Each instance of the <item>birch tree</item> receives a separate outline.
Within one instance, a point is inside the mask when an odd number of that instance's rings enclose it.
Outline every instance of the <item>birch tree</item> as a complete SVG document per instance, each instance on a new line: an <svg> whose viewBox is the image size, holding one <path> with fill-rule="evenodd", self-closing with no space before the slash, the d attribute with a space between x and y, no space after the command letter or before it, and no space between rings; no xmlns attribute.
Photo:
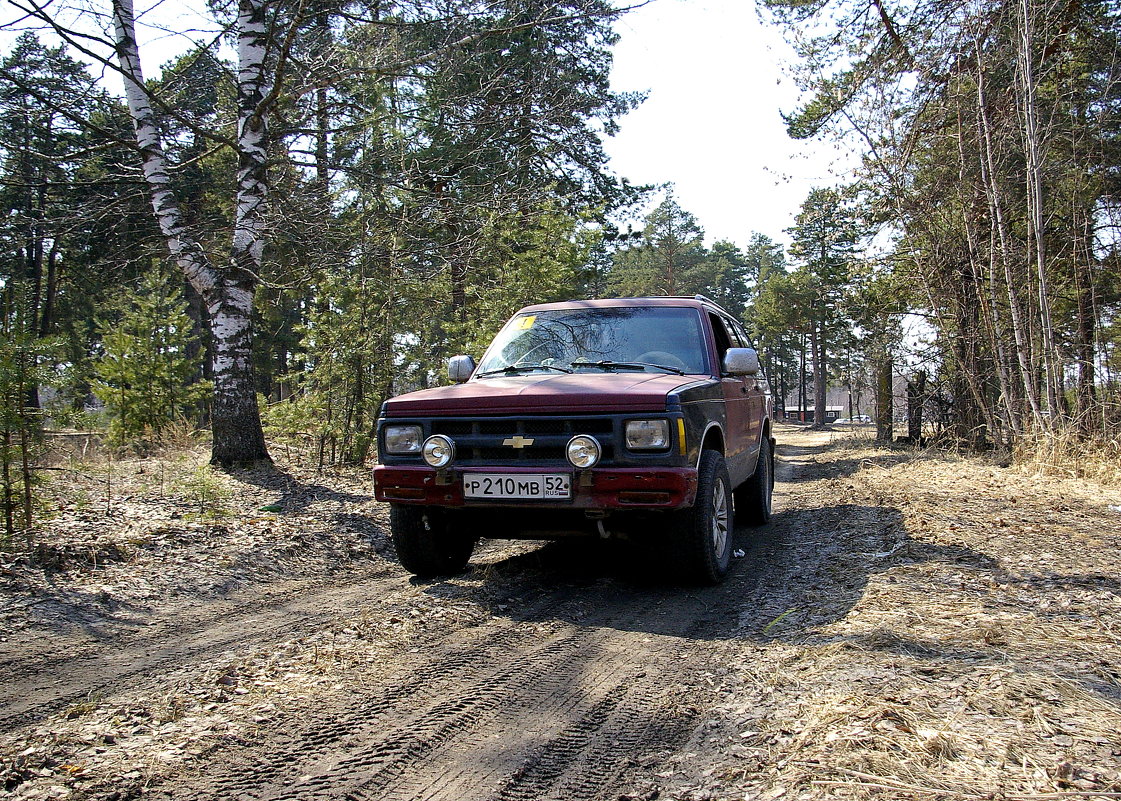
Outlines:
<svg viewBox="0 0 1121 801"><path fill-rule="evenodd" d="M183 215L173 191L157 118L145 87L136 34L133 0L112 0L116 51L154 213L173 259L205 302L213 346L212 376L214 385L211 420L213 434L212 463L228 466L268 459L256 398L251 356L253 299L260 275L265 238L262 222L267 193L266 154L269 106L275 99L266 83L267 37L264 0L239 0L236 28L238 60L236 149L238 160L236 212L228 265L215 265L183 222Z"/></svg>
<svg viewBox="0 0 1121 801"><path fill-rule="evenodd" d="M209 6L228 26L220 36L236 42L237 64L232 70L215 58L199 72L220 74L224 112L203 119L177 97L168 80L147 81L137 41L142 13L130 0L109 0L105 36L63 24L67 14L96 20L96 11L64 0L48 6L33 0L7 0L8 4L122 78L138 164L166 252L203 302L212 363L214 462L225 465L267 459L255 390L276 383L254 379L254 364L282 376L310 364L293 341L325 304L342 295L319 291L360 272L384 297L361 299L370 343L392 342L437 317L398 311L425 306L420 297L401 297L397 287L423 288L424 297L442 294L446 279L452 288L450 330L419 333L429 355L467 333L483 310L473 300L492 279L485 273L489 231L554 229L554 212L570 222L573 235L626 194L625 185L608 174L600 136L634 100L609 92L611 21L622 12L605 0L419 0L348 4L234 0L233 7ZM373 409L388 390L395 361L372 343L360 367L365 377L354 383L355 405ZM267 321L282 317L287 340L253 359L254 300L267 293ZM236 189L231 193L220 178L201 192L187 179L231 154L236 158ZM509 249L516 263L535 246L530 236ZM371 353L383 362L373 370L366 360ZM220 188L232 202L214 201ZM369 428L366 412L353 418ZM195 139L184 148L185 130Z"/></svg>

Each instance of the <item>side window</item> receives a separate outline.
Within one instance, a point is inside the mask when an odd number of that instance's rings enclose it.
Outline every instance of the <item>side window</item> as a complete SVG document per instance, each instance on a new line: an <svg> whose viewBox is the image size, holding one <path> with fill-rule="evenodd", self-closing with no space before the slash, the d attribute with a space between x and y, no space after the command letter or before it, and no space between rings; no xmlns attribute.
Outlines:
<svg viewBox="0 0 1121 801"><path fill-rule="evenodd" d="M709 318L713 331L717 350L718 364L718 370L722 366L725 353L732 345L732 341L728 333L724 323L718 316L710 313Z"/></svg>
<svg viewBox="0 0 1121 801"><path fill-rule="evenodd" d="M728 331L730 336L732 347L739 347L737 348L749 347L746 343L748 342L744 337L740 328L736 323L726 321L728 324Z"/></svg>

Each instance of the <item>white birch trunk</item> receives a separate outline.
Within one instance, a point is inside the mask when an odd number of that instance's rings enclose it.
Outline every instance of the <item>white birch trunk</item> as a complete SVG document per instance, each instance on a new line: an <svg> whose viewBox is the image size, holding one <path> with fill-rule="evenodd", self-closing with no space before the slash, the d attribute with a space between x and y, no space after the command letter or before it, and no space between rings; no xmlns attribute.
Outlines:
<svg viewBox="0 0 1121 801"><path fill-rule="evenodd" d="M170 188L170 181L165 157L154 112L144 87L144 80L135 33L134 9L132 0L113 0L113 17L116 35L116 52L124 77L126 99L141 154L143 170L149 189L152 204L159 227L165 238L172 257L191 283L202 294L214 289L217 277L197 243L186 230L175 198Z"/></svg>
<svg viewBox="0 0 1121 801"><path fill-rule="evenodd" d="M231 270L219 270L209 261L196 238L186 228L170 183L169 172L154 113L145 89L135 33L133 0L112 0L117 54L125 79L125 91L155 215L173 258L207 305L214 357L213 374L215 386L211 417L213 436L212 462L226 466L268 459L256 399L251 356L251 319L253 299L263 245L259 208L264 200L264 126L242 120L239 124L238 208ZM243 1L242 5L256 7L257 14L239 14L239 23L244 29L240 38L258 43L258 48L246 47L242 59L239 100L246 97L244 86L248 82L254 117L263 120L260 105L264 52L264 28L260 2Z"/></svg>
<svg viewBox="0 0 1121 801"><path fill-rule="evenodd" d="M267 117L263 108L265 89L266 31L263 0L240 0L238 19L238 125L237 136L238 164L236 210L229 269L225 273L221 291L206 299L215 343L213 372L215 389L212 425L215 441L213 460L223 464L267 459L257 404L252 362L252 311L254 294L260 273L264 246L263 212L267 194L266 173Z"/></svg>

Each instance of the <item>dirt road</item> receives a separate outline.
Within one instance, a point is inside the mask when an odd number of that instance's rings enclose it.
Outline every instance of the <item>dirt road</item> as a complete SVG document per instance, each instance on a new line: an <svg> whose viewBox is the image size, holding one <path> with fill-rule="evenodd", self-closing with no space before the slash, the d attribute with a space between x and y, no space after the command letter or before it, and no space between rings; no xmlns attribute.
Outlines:
<svg viewBox="0 0 1121 801"><path fill-rule="evenodd" d="M386 551L381 508L365 507L376 524L351 526L353 537L375 547L343 546L284 579L284 549L271 551L268 576L246 571L219 591L136 600L114 589L101 616L88 600L91 584L37 590L40 603L59 609L81 594L63 621L11 627L0 643L3 790L17 798L498 799L736 798L892 794L905 797L1022 797L1057 792L1121 792L1121 658L1118 500L1101 488L1072 489L1062 499L1022 494L1033 479L957 457L916 457L791 428L780 433L776 522L760 530L738 529L739 558L727 583L715 588L676 587L649 576L640 552L590 542L486 544L463 576L427 584L409 580ZM99 569L113 585L153 580L135 560ZM205 542L186 560L205 560Z"/></svg>

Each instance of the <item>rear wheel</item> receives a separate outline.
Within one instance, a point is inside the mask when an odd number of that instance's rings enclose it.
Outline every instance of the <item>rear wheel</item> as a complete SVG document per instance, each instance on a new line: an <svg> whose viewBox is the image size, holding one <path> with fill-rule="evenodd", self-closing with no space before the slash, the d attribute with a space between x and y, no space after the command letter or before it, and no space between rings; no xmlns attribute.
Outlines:
<svg viewBox="0 0 1121 801"><path fill-rule="evenodd" d="M706 584L716 584L723 580L729 570L734 524L731 490L728 474L723 456L716 451L706 450L701 455L697 496L693 507L674 513L673 549L687 572L687 578Z"/></svg>
<svg viewBox="0 0 1121 801"><path fill-rule="evenodd" d="M405 569L419 577L443 576L457 574L465 569L474 547L474 538L451 532L442 509L429 507L396 505L390 507L390 525L393 542L400 562Z"/></svg>
<svg viewBox="0 0 1121 801"><path fill-rule="evenodd" d="M734 492L736 512L742 522L755 526L763 525L771 520L774 477L773 447L769 436L764 436L760 448L755 473Z"/></svg>

